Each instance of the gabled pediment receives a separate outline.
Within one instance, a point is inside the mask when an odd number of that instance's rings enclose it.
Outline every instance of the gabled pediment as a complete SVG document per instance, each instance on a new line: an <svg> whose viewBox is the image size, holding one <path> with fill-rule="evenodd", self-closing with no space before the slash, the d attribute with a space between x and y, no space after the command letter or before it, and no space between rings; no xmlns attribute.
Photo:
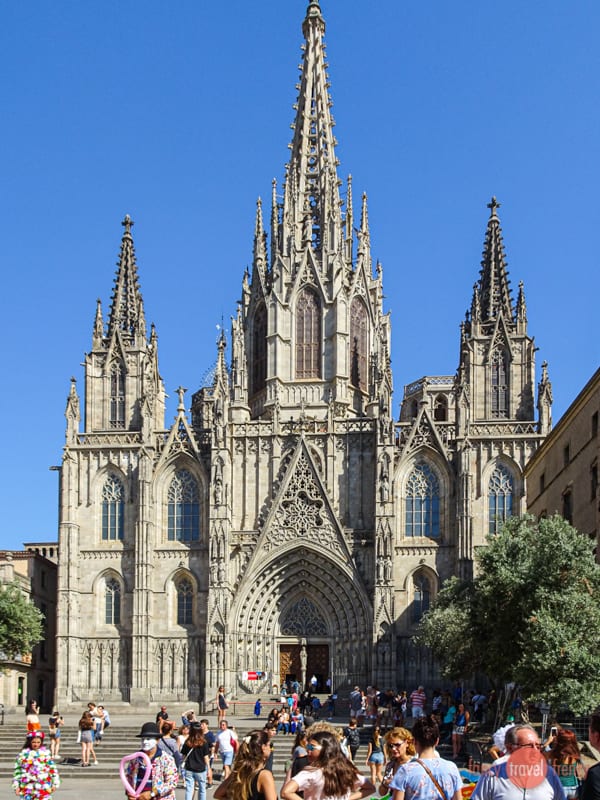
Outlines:
<svg viewBox="0 0 600 800"><path fill-rule="evenodd" d="M314 549L327 550L328 554L337 556L348 564L352 563L351 555L339 522L333 510L315 463L303 439L300 439L293 455L290 460L258 540L253 560L261 560L266 553L287 549L291 546L303 545Z"/></svg>
<svg viewBox="0 0 600 800"><path fill-rule="evenodd" d="M439 435L435 424L426 408L422 407L419 411L408 436L404 450L404 454L426 447L438 452L446 459L447 455L446 449Z"/></svg>
<svg viewBox="0 0 600 800"><path fill-rule="evenodd" d="M490 338L490 343L486 359L489 360L491 354L497 349L507 350L512 360L514 356L511 335L504 317L501 312L497 317L493 332Z"/></svg>
<svg viewBox="0 0 600 800"><path fill-rule="evenodd" d="M120 361L127 372L127 350L123 342L120 331L117 329L111 335L104 365L104 372L106 373L110 372L112 365L115 361Z"/></svg>
<svg viewBox="0 0 600 800"><path fill-rule="evenodd" d="M183 412L179 412L169 433L167 442L161 454L158 467L159 466L170 460L176 455L186 454L199 461L200 455L193 433Z"/></svg>
<svg viewBox="0 0 600 800"><path fill-rule="evenodd" d="M304 285L311 286L318 290L324 301L327 297L327 293L323 284L318 265L312 248L307 248L304 252L302 259L291 286L288 298L291 301L297 294Z"/></svg>

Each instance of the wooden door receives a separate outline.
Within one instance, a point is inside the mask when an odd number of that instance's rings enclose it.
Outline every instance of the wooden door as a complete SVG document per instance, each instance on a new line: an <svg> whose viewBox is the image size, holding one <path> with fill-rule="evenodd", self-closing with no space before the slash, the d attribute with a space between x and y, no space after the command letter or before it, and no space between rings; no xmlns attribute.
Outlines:
<svg viewBox="0 0 600 800"><path fill-rule="evenodd" d="M280 645L280 676L279 681L280 685L287 680L296 680L301 681L300 645L292 644Z"/></svg>

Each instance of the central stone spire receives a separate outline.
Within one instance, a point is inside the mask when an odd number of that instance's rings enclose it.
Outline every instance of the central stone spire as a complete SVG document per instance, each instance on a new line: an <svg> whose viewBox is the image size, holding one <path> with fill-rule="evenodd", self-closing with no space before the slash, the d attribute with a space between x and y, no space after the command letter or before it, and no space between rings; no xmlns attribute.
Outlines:
<svg viewBox="0 0 600 800"><path fill-rule="evenodd" d="M283 221L292 227L292 239L297 251L308 245L319 251L337 251L342 240L342 220L337 167L339 163L335 154L336 141L333 133L334 121L331 112L332 102L330 97L324 41L325 24L318 1L313 0L308 7L302 28L305 39L300 79L297 87L299 94L295 105L296 115L293 125L293 138L290 145L291 157L287 169L286 189L284 198Z"/></svg>

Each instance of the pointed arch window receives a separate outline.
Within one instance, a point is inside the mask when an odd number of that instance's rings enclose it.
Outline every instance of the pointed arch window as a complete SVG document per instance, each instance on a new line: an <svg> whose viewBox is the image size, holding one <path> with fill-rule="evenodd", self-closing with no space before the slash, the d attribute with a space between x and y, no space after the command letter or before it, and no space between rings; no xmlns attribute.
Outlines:
<svg viewBox="0 0 600 800"><path fill-rule="evenodd" d="M116 363L111 367L110 378L110 402L109 423L111 428L116 429L123 429L125 426L125 370L121 364Z"/></svg>
<svg viewBox="0 0 600 800"><path fill-rule="evenodd" d="M362 299L355 297L352 301L350 308L350 376L352 385L364 392L368 391L368 316L366 307Z"/></svg>
<svg viewBox="0 0 600 800"><path fill-rule="evenodd" d="M489 528L488 526L489 534L496 534L507 519L512 516L514 487L513 489L513 479L511 474L505 466L499 464L494 471L491 477L489 485L488 496Z"/></svg>
<svg viewBox="0 0 600 800"><path fill-rule="evenodd" d="M252 395L264 389L266 383L267 363L267 314L265 305L261 303L257 309L254 316L252 332Z"/></svg>
<svg viewBox="0 0 600 800"><path fill-rule="evenodd" d="M407 481L405 506L405 535L411 537L419 536L437 538L440 533L440 499L439 482L437 476L428 464L420 461L414 468Z"/></svg>
<svg viewBox="0 0 600 800"><path fill-rule="evenodd" d="M419 572L413 576L413 592L411 614L411 619L414 624L419 623L425 612L429 610L431 598L431 584L425 573Z"/></svg>
<svg viewBox="0 0 600 800"><path fill-rule="evenodd" d="M107 541L114 540L122 540L124 533L124 487L122 482L114 475L110 475L105 482L102 491L102 539Z"/></svg>
<svg viewBox="0 0 600 800"><path fill-rule="evenodd" d="M200 509L198 484L192 475L187 469L177 471L171 482L168 492L168 540L185 542L198 541L200 537L200 520L199 515Z"/></svg>
<svg viewBox="0 0 600 800"><path fill-rule="evenodd" d="M116 579L112 578L105 583L105 624L119 625L121 621L121 588L119 583Z"/></svg>
<svg viewBox="0 0 600 800"><path fill-rule="evenodd" d="M181 579L177 585L177 623L181 625L190 625L193 621L193 602L194 592L191 582L187 579Z"/></svg>
<svg viewBox="0 0 600 800"><path fill-rule="evenodd" d="M506 353L500 350L495 350L492 355L491 360L491 409L493 418L508 418L509 414L509 406L508 359Z"/></svg>
<svg viewBox="0 0 600 800"><path fill-rule="evenodd" d="M321 378L321 308L319 300L315 293L308 289L303 289L299 295L296 306L296 379Z"/></svg>

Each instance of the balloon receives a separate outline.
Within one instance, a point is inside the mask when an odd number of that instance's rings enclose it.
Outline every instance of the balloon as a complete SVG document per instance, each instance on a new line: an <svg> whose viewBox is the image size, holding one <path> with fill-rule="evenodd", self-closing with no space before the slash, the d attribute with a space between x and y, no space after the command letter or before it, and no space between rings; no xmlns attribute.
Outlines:
<svg viewBox="0 0 600 800"><path fill-rule="evenodd" d="M150 759L145 752L140 751L138 752L124 756L121 760L119 774L124 787L127 794L137 798L141 793L145 785L151 774L152 766ZM130 785L125 772L126 765L130 762L141 757L142 762L145 762L145 773L143 779L139 784L138 789L135 789Z"/></svg>

